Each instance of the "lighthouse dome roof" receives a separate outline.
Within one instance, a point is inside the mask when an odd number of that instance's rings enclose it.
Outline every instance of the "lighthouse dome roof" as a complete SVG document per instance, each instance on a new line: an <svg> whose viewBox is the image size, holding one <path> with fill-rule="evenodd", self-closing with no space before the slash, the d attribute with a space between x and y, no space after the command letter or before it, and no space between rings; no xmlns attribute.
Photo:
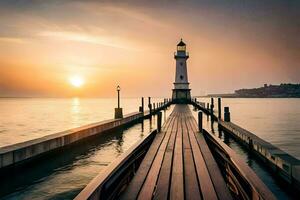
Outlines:
<svg viewBox="0 0 300 200"><path fill-rule="evenodd" d="M182 40L182 38L179 43L178 42L177 46L186 46L186 45Z"/></svg>

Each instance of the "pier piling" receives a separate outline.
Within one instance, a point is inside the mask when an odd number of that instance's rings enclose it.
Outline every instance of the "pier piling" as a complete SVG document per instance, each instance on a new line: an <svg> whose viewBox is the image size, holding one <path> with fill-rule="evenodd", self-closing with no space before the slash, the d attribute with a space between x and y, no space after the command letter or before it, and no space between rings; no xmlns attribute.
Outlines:
<svg viewBox="0 0 300 200"><path fill-rule="evenodd" d="M211 98L211 102L210 109L211 115L213 115L214 109L214 100L215 99Z"/></svg>
<svg viewBox="0 0 300 200"><path fill-rule="evenodd" d="M152 106L151 101L151 97L148 97L148 106L150 114L152 113Z"/></svg>
<svg viewBox="0 0 300 200"><path fill-rule="evenodd" d="M144 97L142 97L141 100L141 109L142 107L141 112L144 112Z"/></svg>
<svg viewBox="0 0 300 200"><path fill-rule="evenodd" d="M203 126L202 122L203 124L203 114L200 110L200 112L198 112L198 126L199 132L202 132Z"/></svg>
<svg viewBox="0 0 300 200"><path fill-rule="evenodd" d="M219 96L218 101L218 118L221 119L221 99Z"/></svg>
<svg viewBox="0 0 300 200"><path fill-rule="evenodd" d="M226 122L230 122L230 116L229 107L224 107L224 121Z"/></svg>
<svg viewBox="0 0 300 200"><path fill-rule="evenodd" d="M158 112L157 117L157 131L160 132L161 131L162 117L162 112Z"/></svg>

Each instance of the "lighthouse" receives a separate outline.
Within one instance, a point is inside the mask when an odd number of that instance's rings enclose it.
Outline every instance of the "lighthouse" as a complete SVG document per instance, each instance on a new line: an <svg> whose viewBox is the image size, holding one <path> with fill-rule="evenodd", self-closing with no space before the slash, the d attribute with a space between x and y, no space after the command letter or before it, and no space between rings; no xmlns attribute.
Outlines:
<svg viewBox="0 0 300 200"><path fill-rule="evenodd" d="M186 103L190 101L191 100L191 96L189 86L187 71L187 59L189 58L189 54L186 50L186 44L181 40L177 45L177 50L174 54L174 57L176 61L176 71L175 78L174 87L172 95L172 100L177 103Z"/></svg>

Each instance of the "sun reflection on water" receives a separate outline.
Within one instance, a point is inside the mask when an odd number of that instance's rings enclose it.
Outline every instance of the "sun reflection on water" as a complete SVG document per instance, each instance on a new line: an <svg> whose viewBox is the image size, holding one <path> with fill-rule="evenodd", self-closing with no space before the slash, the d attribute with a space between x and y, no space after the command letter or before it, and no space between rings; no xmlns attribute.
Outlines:
<svg viewBox="0 0 300 200"><path fill-rule="evenodd" d="M71 118L72 124L76 125L76 126L80 124L81 120L81 108L80 99L76 97L77 98L73 98L71 103Z"/></svg>

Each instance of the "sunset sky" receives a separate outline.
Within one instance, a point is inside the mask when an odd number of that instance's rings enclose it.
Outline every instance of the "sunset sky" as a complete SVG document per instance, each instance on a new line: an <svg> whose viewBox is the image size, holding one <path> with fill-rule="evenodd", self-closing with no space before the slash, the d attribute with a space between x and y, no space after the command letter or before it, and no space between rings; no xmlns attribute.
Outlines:
<svg viewBox="0 0 300 200"><path fill-rule="evenodd" d="M175 74L175 61L173 55L180 37L186 42L190 57L188 61L188 70L192 95L231 92L236 89L261 86L265 83L278 84L282 82L300 82L300 1L294 0L231 0L181 1L177 0L147 1L121 0L117 1L75 0L0 0L0 96L30 96L53 97L75 96L94 97L114 97L116 85L120 84L123 95L128 97L151 96L171 96Z"/></svg>

